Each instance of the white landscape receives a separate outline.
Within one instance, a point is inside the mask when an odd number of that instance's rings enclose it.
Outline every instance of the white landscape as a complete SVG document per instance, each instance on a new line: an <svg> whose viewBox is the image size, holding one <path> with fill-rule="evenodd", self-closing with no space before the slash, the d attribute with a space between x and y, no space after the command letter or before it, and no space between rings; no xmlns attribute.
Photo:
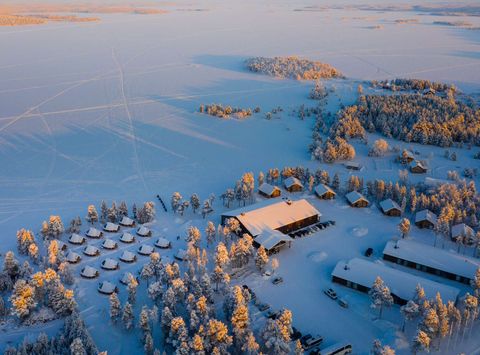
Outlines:
<svg viewBox="0 0 480 355"><path fill-rule="evenodd" d="M480 181L480 6L474 2L400 1L390 3L374 0L359 4L353 1L149 1L133 9L94 8L86 10L57 8L61 2L49 2L48 12L11 1L7 15L30 24L0 26L0 351L10 354L149 354L416 354L480 354L480 228L480 197L477 191ZM248 70L247 59L281 57L277 62L299 63L292 56L329 65L342 74L315 79L291 77L291 68L274 76ZM415 213L428 208L436 214L434 228L418 228ZM393 249L412 262L419 252L424 268L385 257L384 251ZM350 206L345 196L353 190L363 194L369 205L361 209ZM53 20L54 13L96 17L93 21ZM384 279L387 290L360 292L379 276ZM294 175L304 187L299 191L287 191L284 180ZM263 186L262 191L280 191L281 195L270 200L258 191L262 181L279 187ZM284 246L266 258L260 246ZM411 107L423 109L423 126L413 124L418 117ZM333 194L334 199L320 199L314 188ZM425 296L419 298L414 285L424 282ZM34 23L31 14L40 13L48 22ZM408 96L401 104L381 98ZM341 352L327 352L338 344L349 345ZM381 213L390 205L398 217ZM323 341L311 346L306 334ZM332 276L335 271L351 280L342 281ZM336 292L335 301L324 293L330 288ZM389 84L394 78L419 80ZM425 166L425 174L410 171ZM116 301L117 293L121 309L112 308Z"/></svg>

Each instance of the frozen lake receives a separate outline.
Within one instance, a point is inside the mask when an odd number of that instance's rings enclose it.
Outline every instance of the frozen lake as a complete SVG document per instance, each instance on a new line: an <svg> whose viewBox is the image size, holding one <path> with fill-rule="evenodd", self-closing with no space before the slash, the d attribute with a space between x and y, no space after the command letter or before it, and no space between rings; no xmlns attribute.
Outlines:
<svg viewBox="0 0 480 355"><path fill-rule="evenodd" d="M285 2L223 1L168 5L166 15L103 15L100 23L58 23L29 27L0 28L0 189L0 225L5 236L11 236L21 226L37 229L41 220L53 213L60 213L65 221L85 210L88 203L98 203L102 199L111 200L144 201L159 193L168 198L175 189L187 193L198 192L204 197L211 191L222 191L246 170L258 171L273 166L310 164L307 149L310 140L312 121L303 122L288 116L288 110L305 102L311 83L274 79L246 72L243 67L244 58L255 56L297 55L327 62L338 68L350 79L336 85L346 92L355 92L358 80L403 77L414 77L451 82L466 92L480 92L480 31L433 25L434 20L465 20L461 17L438 17L410 12L383 12L340 9L320 10L309 3ZM195 113L199 105L213 102L247 107L261 106L263 113L281 104L286 113L281 120L265 121L262 113L247 121L223 121ZM398 19L417 19L419 23L397 24ZM479 18L469 17L468 21L478 26ZM345 95L342 102L349 103L353 96Z"/></svg>

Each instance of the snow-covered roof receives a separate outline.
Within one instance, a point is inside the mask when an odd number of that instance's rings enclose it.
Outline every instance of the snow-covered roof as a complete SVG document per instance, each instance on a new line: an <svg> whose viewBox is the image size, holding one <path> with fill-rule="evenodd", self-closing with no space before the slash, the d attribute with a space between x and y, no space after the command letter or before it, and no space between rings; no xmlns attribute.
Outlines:
<svg viewBox="0 0 480 355"><path fill-rule="evenodd" d="M455 238L460 237L472 236L475 234L474 230L469 226L464 223L460 223L453 226L452 225L451 231L451 235L453 239L457 239Z"/></svg>
<svg viewBox="0 0 480 355"><path fill-rule="evenodd" d="M223 213L224 217L236 217L254 238L265 230L275 230L290 224L316 215L321 216L321 213L305 199L297 200L291 200L271 199L259 203Z"/></svg>
<svg viewBox="0 0 480 355"><path fill-rule="evenodd" d="M120 228L119 225L116 224L111 222L107 222L104 226L104 230L110 232L117 232L119 229Z"/></svg>
<svg viewBox="0 0 480 355"><path fill-rule="evenodd" d="M361 200L365 200L365 201L369 202L362 194L356 191L351 191L351 192L345 195L345 196L351 205Z"/></svg>
<svg viewBox="0 0 480 355"><path fill-rule="evenodd" d="M74 233L70 236L69 241L70 243L75 244L82 244L85 240L86 239L82 236L76 233Z"/></svg>
<svg viewBox="0 0 480 355"><path fill-rule="evenodd" d="M179 249L176 253L174 257L177 259L181 260L183 260L181 261L186 260L187 256L187 251L183 249Z"/></svg>
<svg viewBox="0 0 480 355"><path fill-rule="evenodd" d="M59 250L63 250L69 247L68 246L68 245L62 241L61 240L57 240L57 245Z"/></svg>
<svg viewBox="0 0 480 355"><path fill-rule="evenodd" d="M130 218L125 216L123 216L121 221L119 223L124 226L132 226L134 225L134 221Z"/></svg>
<svg viewBox="0 0 480 355"><path fill-rule="evenodd" d="M125 272L120 280L121 283L127 285L128 285L129 281L130 281L130 277L135 277L129 272Z"/></svg>
<svg viewBox="0 0 480 355"><path fill-rule="evenodd" d="M129 243L133 241L134 241L134 236L132 234L128 233L123 233L121 237L120 236L120 241L124 242Z"/></svg>
<svg viewBox="0 0 480 355"><path fill-rule="evenodd" d="M144 244L146 245L141 245L138 250L138 254L139 253L143 255L150 255L154 250L154 248L152 246L148 245Z"/></svg>
<svg viewBox="0 0 480 355"><path fill-rule="evenodd" d="M106 258L102 263L101 262L102 268L107 269L114 269L118 268L118 262L115 260L110 258Z"/></svg>
<svg viewBox="0 0 480 355"><path fill-rule="evenodd" d="M413 168L418 166L419 167L426 170L426 168L421 162L417 160L413 160L410 164L410 167Z"/></svg>
<svg viewBox="0 0 480 355"><path fill-rule="evenodd" d="M284 184L285 188L289 189L291 187L296 185L302 187L303 189L303 185L300 180L295 177L291 176L284 180Z"/></svg>
<svg viewBox="0 0 480 355"><path fill-rule="evenodd" d="M361 167L360 163L356 162L349 161L344 163L344 166L348 168L360 169Z"/></svg>
<svg viewBox="0 0 480 355"><path fill-rule="evenodd" d="M379 262L373 262L358 258L354 258L347 262L343 261L338 262L331 275L346 280L351 281L362 286L370 288L378 276L382 279L389 288L391 293L404 300L408 300L412 299L415 293L416 286L419 284L423 287L427 298L434 298L439 291L442 298L445 302L450 300L455 301L460 291L456 288L449 286L402 271L389 267Z"/></svg>
<svg viewBox="0 0 480 355"><path fill-rule="evenodd" d="M388 199L381 201L380 204L381 209L386 213L387 212L394 209L401 211L401 209L399 205L394 201L391 199Z"/></svg>
<svg viewBox="0 0 480 355"><path fill-rule="evenodd" d="M147 228L144 226L142 226L137 229L137 234L141 236L147 236L151 234L151 231Z"/></svg>
<svg viewBox="0 0 480 355"><path fill-rule="evenodd" d="M439 270L451 273L471 279L474 277L476 271L480 266L480 260L472 258L456 253L424 244L403 239L396 242L392 241L388 241L384 249L383 254L393 256Z"/></svg>
<svg viewBox="0 0 480 355"><path fill-rule="evenodd" d="M90 256L94 256L96 255L100 252L98 248L92 245L89 245L85 247L83 253Z"/></svg>
<svg viewBox="0 0 480 355"><path fill-rule="evenodd" d="M170 242L167 239L161 237L156 241L155 245L158 247L163 248L168 248L170 246Z"/></svg>
<svg viewBox="0 0 480 355"><path fill-rule="evenodd" d="M116 290L116 285L108 281L104 281L99 284L98 291L105 294L111 294L115 292Z"/></svg>
<svg viewBox="0 0 480 355"><path fill-rule="evenodd" d="M81 272L81 275L88 278L92 278L97 276L98 274L98 270L88 265L84 267Z"/></svg>
<svg viewBox="0 0 480 355"><path fill-rule="evenodd" d="M319 184L314 188L315 192L318 196L323 196L326 192L333 193L335 196L336 194L331 188L324 184Z"/></svg>
<svg viewBox="0 0 480 355"><path fill-rule="evenodd" d="M103 242L102 246L106 249L115 249L117 247L117 243L113 240L109 239L107 239Z"/></svg>
<svg viewBox="0 0 480 355"><path fill-rule="evenodd" d="M290 242L292 239L280 232L275 230L266 230L259 235L253 240L260 245L261 245L268 251L283 242Z"/></svg>
<svg viewBox="0 0 480 355"><path fill-rule="evenodd" d="M258 191L270 196L271 195L273 194L275 190L281 190L276 186L272 185L268 183L264 183L259 186Z"/></svg>
<svg viewBox="0 0 480 355"><path fill-rule="evenodd" d="M95 238L99 238L101 235L101 231L93 227L90 227L86 233L87 236L90 237Z"/></svg>
<svg viewBox="0 0 480 355"><path fill-rule="evenodd" d="M129 251L124 251L120 257L120 260L125 261L134 261L136 258L135 254Z"/></svg>
<svg viewBox="0 0 480 355"><path fill-rule="evenodd" d="M435 225L436 225L437 221L437 217L434 213L427 209L424 209L424 210L417 212L415 216L415 223L417 223L425 220L430 222Z"/></svg>
<svg viewBox="0 0 480 355"><path fill-rule="evenodd" d="M75 263L79 261L81 259L80 255L74 252L70 251L66 256L66 260L71 263Z"/></svg>

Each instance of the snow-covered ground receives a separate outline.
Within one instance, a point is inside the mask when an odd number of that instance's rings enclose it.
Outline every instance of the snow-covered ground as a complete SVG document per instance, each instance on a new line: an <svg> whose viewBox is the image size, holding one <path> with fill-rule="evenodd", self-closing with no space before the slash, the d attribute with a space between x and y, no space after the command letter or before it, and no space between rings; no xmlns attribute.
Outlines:
<svg viewBox="0 0 480 355"><path fill-rule="evenodd" d="M357 84L363 80L409 77L451 82L467 93L480 93L480 31L432 25L438 17L410 12L370 12L348 9L313 11L295 11L310 5L311 1L256 2L227 0L168 5L169 14L154 16L126 15L103 15L100 23L73 24L56 23L30 27L0 28L0 228L2 236L0 253L15 248L15 233L21 226L38 232L41 222L51 214L60 214L65 224L76 215L85 216L87 204L126 200L129 205L153 199L159 193L167 202L174 191L180 191L185 197L197 192L203 200L212 192L218 196L247 170L256 173L272 167L303 165L339 173L343 182L350 172L339 164L327 165L311 161L307 148L311 141L312 117L301 121L289 112L301 105L315 106L307 97L312 83L271 78L246 72L242 61L251 56L297 55L327 62L342 71L349 79L328 82L337 89L329 98L328 109L334 113L340 105L355 102ZM399 330L401 324L398 307L394 307L379 321L369 309L368 297L347 289L335 287L350 304L350 309L342 309L322 294L322 289L330 285L330 274L337 261L361 256L367 247L373 247L377 258L386 242L396 234L398 219L384 217L375 207L359 210L349 208L343 200L327 202L310 197L325 219L336 220L336 226L299 240L278 256L284 283L275 286L254 272L233 282L248 283L259 296L276 308L287 307L293 311L295 326L301 330L324 335L327 344L343 340L351 340L357 353L367 353L374 337L393 345L402 353L409 353L407 341ZM124 271L137 271L148 257L138 256L138 262L129 265L121 263L119 271L103 271L98 280L78 279L75 290L82 313L99 347L113 353L130 353L140 347L139 336L114 328L107 339L101 332L108 318L107 298L96 293L97 282L107 279L117 282ZM131 245L119 243L119 249L111 251L102 250L101 256L91 259L82 254L82 263L75 267L76 273L87 263L96 267L107 257L117 258L124 250L136 251L140 243L153 244L157 237L164 236L173 242L173 250L161 251L162 257L170 257L185 241L176 239L191 223L205 229L205 221L189 212L183 217L167 214L158 209L153 238L137 238L137 243ZM389 140L390 146L411 147L430 165L428 176L445 179L447 171L479 166L472 156L475 150L455 149L458 159L455 163L443 157L444 149ZM392 155L382 158L367 158L368 146L355 144L359 161L365 167L356 174L366 178L397 179L399 166ZM197 113L199 105L211 103L247 107L260 107L263 112L243 121L219 119ZM271 120L264 120L264 113L280 105L285 111ZM433 233L413 230L412 237L431 240ZM395 24L396 19L417 18L418 24ZM218 223L222 207L218 201L211 219ZM474 354L474 343L456 350ZM464 18L443 16L441 20L460 20ZM480 19L468 17L469 22L480 25ZM410 176L411 181L420 181L425 176ZM126 292L121 285L120 298L125 301ZM11 341L16 333L0 336Z"/></svg>

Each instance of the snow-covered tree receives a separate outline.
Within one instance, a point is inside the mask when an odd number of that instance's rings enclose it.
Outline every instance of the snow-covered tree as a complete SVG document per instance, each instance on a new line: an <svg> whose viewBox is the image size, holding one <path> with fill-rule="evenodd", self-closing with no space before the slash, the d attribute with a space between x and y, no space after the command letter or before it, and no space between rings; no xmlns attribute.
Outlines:
<svg viewBox="0 0 480 355"><path fill-rule="evenodd" d="M221 241L217 246L214 261L215 259L215 265L220 266L218 267L222 268L228 264L230 260L229 259L229 254L227 249L224 244Z"/></svg>
<svg viewBox="0 0 480 355"><path fill-rule="evenodd" d="M87 209L87 213L86 220L92 224L92 225L97 222L99 221L98 213L94 205L89 205Z"/></svg>
<svg viewBox="0 0 480 355"><path fill-rule="evenodd" d="M174 211L175 212L183 199L182 195L178 192L174 192L171 198L171 205L172 211Z"/></svg>
<svg viewBox="0 0 480 355"><path fill-rule="evenodd" d="M18 231L17 232L17 244L18 250L20 254L27 255L28 253L28 249L33 242L34 244L34 236L32 232L23 228Z"/></svg>
<svg viewBox="0 0 480 355"><path fill-rule="evenodd" d="M160 301L162 297L163 293L163 287L161 282L158 281L153 283L148 287L148 295L151 300L156 304L158 304Z"/></svg>
<svg viewBox="0 0 480 355"><path fill-rule="evenodd" d="M271 266L273 273L277 270L279 266L279 262L277 258L272 258L271 261Z"/></svg>
<svg viewBox="0 0 480 355"><path fill-rule="evenodd" d="M260 272L263 272L265 268L269 261L269 259L264 247L262 246L261 246L257 249L255 261L256 266Z"/></svg>
<svg viewBox="0 0 480 355"><path fill-rule="evenodd" d="M407 321L411 321L417 317L418 317L420 311L419 307L413 300L409 300L405 305L401 306L400 310L402 315L404 319L402 327L402 331L405 331L405 326Z"/></svg>
<svg viewBox="0 0 480 355"><path fill-rule="evenodd" d="M383 309L385 307L390 307L393 303L393 298L390 292L390 290L385 284L381 278L377 276L369 292L370 297L372 301L371 307L375 309L379 309L379 318L381 318Z"/></svg>
<svg viewBox="0 0 480 355"><path fill-rule="evenodd" d="M195 192L190 198L190 204L192 207L193 213L195 213L200 207L200 201L199 197Z"/></svg>
<svg viewBox="0 0 480 355"><path fill-rule="evenodd" d="M149 314L148 310L146 306L143 306L140 313L138 325L144 334L144 336L151 331L149 320Z"/></svg>
<svg viewBox="0 0 480 355"><path fill-rule="evenodd" d="M121 220L122 217L128 217L128 207L125 201L122 201L119 206L118 209L118 218Z"/></svg>
<svg viewBox="0 0 480 355"><path fill-rule="evenodd" d="M35 243L31 243L28 249L28 254L35 264L37 264L40 256L38 247Z"/></svg>
<svg viewBox="0 0 480 355"><path fill-rule="evenodd" d="M413 340L412 349L413 354L415 354L419 351L425 351L429 353L431 340L427 333L419 329Z"/></svg>
<svg viewBox="0 0 480 355"><path fill-rule="evenodd" d="M120 316L122 312L121 304L117 294L116 292L115 292L111 294L109 298L110 312L109 312L111 320L114 322L116 322Z"/></svg>
<svg viewBox="0 0 480 355"><path fill-rule="evenodd" d="M73 355L87 355L87 353L85 349L81 338L75 338L71 344L70 347L70 354Z"/></svg>
<svg viewBox="0 0 480 355"><path fill-rule="evenodd" d="M402 235L402 239L403 238L407 237L410 231L410 222L407 218L403 218L399 224L398 226L399 230Z"/></svg>
<svg viewBox="0 0 480 355"><path fill-rule="evenodd" d="M122 320L124 327L128 330L129 330L133 327L134 319L134 315L132 305L128 302L126 302L123 309L122 316Z"/></svg>
<svg viewBox="0 0 480 355"><path fill-rule="evenodd" d="M3 270L10 278L12 280L14 280L17 276L19 272L20 268L18 260L15 258L15 254L11 251L8 251L5 255L4 261Z"/></svg>
<svg viewBox="0 0 480 355"><path fill-rule="evenodd" d="M213 210L212 206L211 201L207 199L203 202L202 213L202 217L205 219Z"/></svg>
<svg viewBox="0 0 480 355"><path fill-rule="evenodd" d="M163 310L162 308L161 318L160 320L164 335L165 334L169 334L172 320L173 319L173 315L169 307L168 306L164 306Z"/></svg>
<svg viewBox="0 0 480 355"><path fill-rule="evenodd" d="M214 349L216 348L219 354L227 354L227 349L232 343L232 337L228 333L228 329L226 325L220 321L215 319L210 319L207 325L206 330L206 350L214 354Z"/></svg>
<svg viewBox="0 0 480 355"><path fill-rule="evenodd" d="M134 304L136 300L136 295L138 284L138 282L135 277L134 278L132 274L129 274L127 289L128 287L128 301L132 304Z"/></svg>
<svg viewBox="0 0 480 355"><path fill-rule="evenodd" d="M264 343L266 348L271 352L275 354L281 355L285 355L290 353L290 348L289 343L285 341L285 337L282 333L281 324L276 320L268 319L265 326L261 332Z"/></svg>
<svg viewBox="0 0 480 355"><path fill-rule="evenodd" d="M102 223L105 223L107 220L108 212L108 208L106 202L103 200L102 199L100 208L101 212L100 219Z"/></svg>
<svg viewBox="0 0 480 355"><path fill-rule="evenodd" d="M301 340L297 340L295 343L295 355L302 355L304 354L304 350L300 341Z"/></svg>
<svg viewBox="0 0 480 355"><path fill-rule="evenodd" d="M390 346L386 345L384 347L378 339L375 339L373 343L372 349L371 352L372 355L395 355L395 352Z"/></svg>
<svg viewBox="0 0 480 355"><path fill-rule="evenodd" d="M61 262L59 265L58 269L58 273L63 283L67 285L72 285L74 282L74 278L69 265L67 262Z"/></svg>
<svg viewBox="0 0 480 355"><path fill-rule="evenodd" d="M216 237L216 230L214 222L208 221L207 226L205 230L206 235L207 239L207 245L211 246L214 242Z"/></svg>
<svg viewBox="0 0 480 355"><path fill-rule="evenodd" d="M194 227L195 226L191 226L188 228L187 235L187 241L190 243L197 249L200 247L201 237L201 233L198 228Z"/></svg>
<svg viewBox="0 0 480 355"><path fill-rule="evenodd" d="M49 217L48 227L48 231L47 236L54 238L58 238L64 231L64 226L60 216L53 215Z"/></svg>

